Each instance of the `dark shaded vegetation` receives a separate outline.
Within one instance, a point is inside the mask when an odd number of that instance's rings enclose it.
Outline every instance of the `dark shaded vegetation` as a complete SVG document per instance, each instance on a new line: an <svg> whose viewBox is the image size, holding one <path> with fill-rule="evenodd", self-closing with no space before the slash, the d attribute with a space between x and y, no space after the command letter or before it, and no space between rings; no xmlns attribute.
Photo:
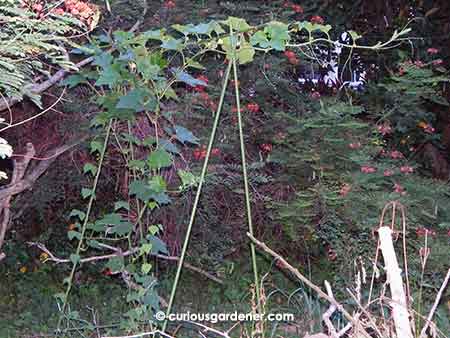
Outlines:
<svg viewBox="0 0 450 338"><path fill-rule="evenodd" d="M153 320L152 315L169 297L176 270L176 262L140 256L125 263L100 260L80 265L72 275L69 309L61 309L62 299L54 296L65 292L72 264L51 262L33 242L42 243L55 256L73 261L84 219L72 210L85 210L90 191L80 192L93 184L98 162L103 159L90 217L100 228L109 222L97 222L113 212L124 216L115 226L133 226L130 236L117 230L117 243L124 252L132 241L139 250L150 243L152 253L180 256L210 133L221 92L221 87L227 63L223 54L206 53L199 61L203 67L189 68L189 74L202 83L174 83L168 96L161 95L160 106L147 107L129 119L129 107L114 110L119 99L141 84L146 75L121 75L133 85L97 84L106 71L104 53L127 39L126 32L140 19L139 31L171 29L172 25L224 20L230 16L243 18L255 26L274 20L284 22L317 20L316 15L333 26L333 41L350 29L362 35L358 45L369 45L388 40L394 31L410 25L409 40L385 50L344 50L339 60L340 82L330 87L322 79L329 69L318 65L332 57L331 46L319 46L330 52L321 59L319 48L255 54L253 62L240 66L239 81L255 237L271 246L301 272L321 286L326 279L332 283L336 298L346 305L356 304L346 291L346 285L355 290L355 275L363 268L371 271L377 241L373 235L383 206L394 199L406 207L409 269L415 310L427 315L448 268L450 225L450 154L449 83L450 4L446 1L218 1L94 1L102 15L97 28L86 37L81 35L75 42L97 50L94 65L87 66L42 94L42 107L50 107L61 94L63 98L50 112L32 121L0 133L14 148L14 159L19 161L30 141L34 146L36 163L58 146L78 140L83 141L59 156L29 189L14 197L4 250L6 258L0 261L0 337L39 337L54 333L61 316L67 321L63 337L133 334ZM224 281L221 285L197 272L184 268L175 304L176 312L254 312L255 292L249 246L245 199L233 82L226 90L220 125L213 148L187 254L188 263ZM321 315L328 306L269 257L259 253L256 260L263 280L267 312L293 312L298 320L291 323L271 323L266 336L301 337L308 333L325 331ZM135 290L116 269L118 265L132 274L151 267L142 285L150 292L144 296L147 313L137 313L142 301L130 296ZM146 55L163 70L157 76L171 78L167 62L179 65L185 61L175 52L153 53L153 44ZM446 290L434 320L444 337L450 330L448 301L450 296ZM24 120L42 110L26 99L12 107L15 120ZM367 70L366 80L357 91L342 84L351 80L355 66ZM82 258L109 253L92 242L82 247ZM110 111L114 117L111 146L101 153ZM126 53L121 46L110 62L126 69ZM148 199L146 191L130 185L135 180L156 187ZM245 323L233 336L247 336L253 329ZM2 159L0 170L12 175L11 161ZM107 237L91 228L90 241L100 241ZM162 146L164 153L153 164L148 157ZM199 336L194 330L181 330L177 337ZM83 60L83 51L72 50L72 60ZM431 252L424 268L424 239ZM332 318L343 327L340 313ZM144 206L152 212L139 214ZM183 126L181 137L175 126ZM216 326L227 330L225 322ZM0 181L4 188L10 181Z"/></svg>

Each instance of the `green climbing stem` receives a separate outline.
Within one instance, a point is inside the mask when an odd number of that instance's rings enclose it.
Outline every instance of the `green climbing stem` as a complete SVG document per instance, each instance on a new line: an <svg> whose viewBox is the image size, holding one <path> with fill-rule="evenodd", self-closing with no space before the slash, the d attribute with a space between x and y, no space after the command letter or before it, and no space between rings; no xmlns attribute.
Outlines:
<svg viewBox="0 0 450 338"><path fill-rule="evenodd" d="M239 83L237 69L237 60L236 50L234 46L234 53L232 59L235 93L237 113L238 117L238 125L240 142L240 146L242 166L244 185L245 201L246 205L247 217L249 232L253 237L254 232L253 229L250 195L248 180L244 138L242 123L242 117L240 103ZM252 261L257 304L259 313L263 315L263 310L261 300L261 296L258 273L255 243L250 242L251 257Z"/></svg>
<svg viewBox="0 0 450 338"><path fill-rule="evenodd" d="M113 119L111 119L107 127L105 139L103 145L101 152L97 171L94 180L91 193L87 207L86 214L84 218L83 223L81 230L81 234L75 254L79 257L84 237L92 208L95 198L95 193L98 183L100 175L103 162L106 152L109 140L111 129L113 123ZM57 329L59 332L67 305L67 301L70 293L73 282L73 278L79 262L74 261L72 267L67 283L68 283L63 300L63 304L61 308L61 314L58 321Z"/></svg>
<svg viewBox="0 0 450 338"><path fill-rule="evenodd" d="M231 64L230 62L226 71L221 93L209 141L206 154L201 173L199 182L194 201L183 246L178 264L174 282L172 288L166 313L166 318L162 327L162 331L165 332L168 323L167 318L171 312L177 289L186 254L195 217L201 193L207 170L208 163L210 156L222 109L227 86L231 70Z"/></svg>

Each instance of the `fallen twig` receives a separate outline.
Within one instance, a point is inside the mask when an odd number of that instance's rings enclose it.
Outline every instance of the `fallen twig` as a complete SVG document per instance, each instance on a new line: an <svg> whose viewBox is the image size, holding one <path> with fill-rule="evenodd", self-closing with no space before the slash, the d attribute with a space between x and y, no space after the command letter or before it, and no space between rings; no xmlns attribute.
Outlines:
<svg viewBox="0 0 450 338"><path fill-rule="evenodd" d="M309 287L317 293L319 297L323 298L336 307L344 316L348 320L355 326L357 326L358 322L350 313L346 311L344 307L333 298L329 296L307 278L291 265L281 256L271 249L264 243L258 240L248 232L247 235L257 246L280 262L283 267L288 270ZM360 333L367 338L371 338L367 331L362 328Z"/></svg>
<svg viewBox="0 0 450 338"><path fill-rule="evenodd" d="M449 268L443 283L437 295L433 305L427 317L426 322L424 326L421 331L419 338L424 338L426 334L426 332L431 323L432 318L437 308L443 294L447 286L450 279L450 268Z"/></svg>
<svg viewBox="0 0 450 338"><path fill-rule="evenodd" d="M97 256L93 256L86 258L81 259L79 263L84 263L96 261L104 260L120 256L122 257L129 256L139 251L139 248L136 248L122 252L120 249L107 246L111 249L116 253L110 254ZM31 246L36 246L42 251L46 253L49 257L47 259L48 261L52 261L58 264L61 263L69 263L71 259L65 259L56 257L51 251L46 248L43 244L35 242L28 242L27 244ZM221 279L203 270L188 263L184 263L184 266L192 271L194 271L220 284L225 283ZM179 261L180 258L177 256L169 256L153 253L148 254L153 257L165 260L172 261Z"/></svg>

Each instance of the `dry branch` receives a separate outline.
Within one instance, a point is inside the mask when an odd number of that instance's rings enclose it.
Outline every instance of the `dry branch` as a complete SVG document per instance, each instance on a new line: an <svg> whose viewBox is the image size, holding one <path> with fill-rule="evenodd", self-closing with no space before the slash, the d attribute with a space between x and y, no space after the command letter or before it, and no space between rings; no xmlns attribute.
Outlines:
<svg viewBox="0 0 450 338"><path fill-rule="evenodd" d="M35 166L30 168L31 161L35 155L35 150L32 143L28 143L26 146L26 152L23 159L20 161L14 160L14 167L11 182L0 190L0 213L1 217L0 230L0 249L2 248L9 225L11 216L10 205L12 198L16 195L31 188L35 182L50 166L57 158L57 157L78 144L86 138L81 137L77 142L61 146L48 152L44 156L45 160L40 160ZM0 254L0 256L5 256Z"/></svg>
<svg viewBox="0 0 450 338"><path fill-rule="evenodd" d="M264 243L258 240L253 236L249 233L246 235L260 248L274 258L280 262L283 267L292 273L300 280L310 288L316 292L319 297L323 298L338 309L344 316L348 320L356 327L359 326L358 320L353 317L344 307L333 298L329 296L307 278L291 265L281 256L271 249ZM362 327L360 332L362 336L367 338L371 338L370 334L364 329Z"/></svg>
<svg viewBox="0 0 450 338"><path fill-rule="evenodd" d="M123 252L116 248L108 247L112 249L116 253L110 254L90 257L81 259L79 263L84 263L96 261L104 260L120 256L122 257L129 256L139 251L139 248L134 248ZM36 246L50 257L46 260L52 261L56 263L69 263L71 259L65 259L56 257L51 251L46 248L44 244L33 242L26 243L31 246ZM190 270L198 273L220 284L225 283L221 279L203 270L188 263L184 263L185 267ZM181 259L177 256L168 256L154 253L150 253L149 255L156 258L169 261L178 261Z"/></svg>

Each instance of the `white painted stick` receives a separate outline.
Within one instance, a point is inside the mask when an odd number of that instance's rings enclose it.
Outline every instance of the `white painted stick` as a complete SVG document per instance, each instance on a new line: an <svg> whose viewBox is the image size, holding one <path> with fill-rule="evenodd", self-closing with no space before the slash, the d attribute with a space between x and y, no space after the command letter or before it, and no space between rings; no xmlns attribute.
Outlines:
<svg viewBox="0 0 450 338"><path fill-rule="evenodd" d="M396 332L398 338L413 338L413 336L409 319L409 313L408 311L406 297L401 276L401 270L399 267L392 239L392 231L390 227L383 226L378 229L378 231L380 242L380 248L384 259L385 267L390 288L392 301L391 305L392 307L392 314L395 326Z"/></svg>

